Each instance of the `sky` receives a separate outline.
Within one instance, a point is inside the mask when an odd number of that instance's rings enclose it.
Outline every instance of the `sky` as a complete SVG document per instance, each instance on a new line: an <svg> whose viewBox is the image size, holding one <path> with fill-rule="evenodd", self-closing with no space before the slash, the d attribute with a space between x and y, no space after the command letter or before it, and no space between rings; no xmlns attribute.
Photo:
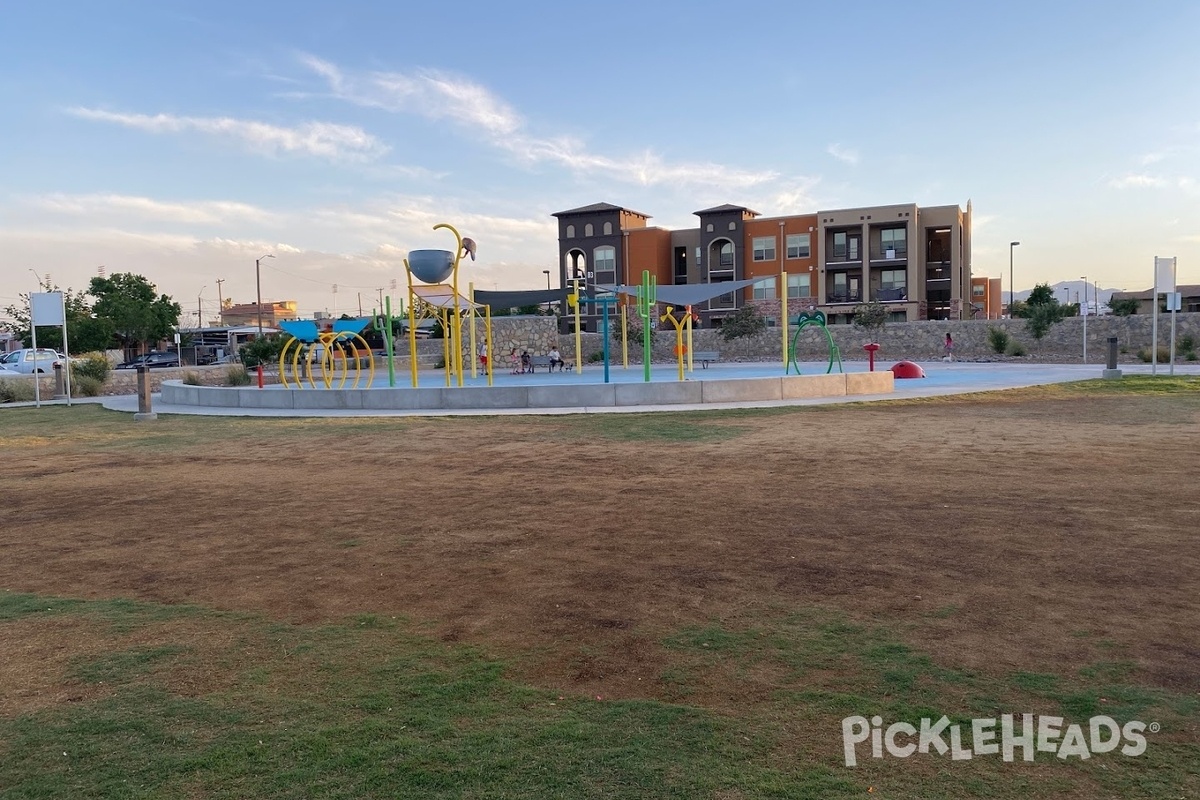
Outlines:
<svg viewBox="0 0 1200 800"><path fill-rule="evenodd" d="M404 279L402 257L411 248L453 248L453 236L432 226L447 221L478 242L478 260L463 270L478 288L541 288L558 267L554 212L603 201L651 214L651 225L695 228L697 209L732 202L770 216L895 203L974 206L973 274L1008 278L1011 252L1017 289L1087 277L1107 289L1148 289L1154 256L1178 256L1179 283L1200 283L1200 61L1194 58L1200 7L1194 0L1148 2L862 3L554 2L174 2L167 0L31 3L0 0L0 309L47 277L62 288L83 289L100 270L143 274L184 307L183 324L214 320L219 297L255 302L257 258L264 301L295 299L302 314L367 310Z"/></svg>

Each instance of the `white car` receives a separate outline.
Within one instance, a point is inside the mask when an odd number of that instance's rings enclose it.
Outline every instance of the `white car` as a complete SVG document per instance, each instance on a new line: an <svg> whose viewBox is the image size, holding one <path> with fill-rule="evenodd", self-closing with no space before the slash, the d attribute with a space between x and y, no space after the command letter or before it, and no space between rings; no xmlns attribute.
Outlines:
<svg viewBox="0 0 1200 800"><path fill-rule="evenodd" d="M43 373L48 374L53 372L56 364L61 365L65 363L62 356L55 350L48 348L26 348L11 352L0 358L0 369L24 374Z"/></svg>

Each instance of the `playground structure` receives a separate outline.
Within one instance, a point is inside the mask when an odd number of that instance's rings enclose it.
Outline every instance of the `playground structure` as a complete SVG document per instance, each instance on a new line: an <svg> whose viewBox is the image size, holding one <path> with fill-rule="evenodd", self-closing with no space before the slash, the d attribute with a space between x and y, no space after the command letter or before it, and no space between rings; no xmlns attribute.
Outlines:
<svg viewBox="0 0 1200 800"><path fill-rule="evenodd" d="M828 329L825 314L819 310L812 310L800 313L796 318L796 329L790 347L787 352L787 361L785 374L790 374L790 370L794 367L797 374L801 374L798 362L795 355L800 334L806 327L815 326L823 333L828 344L828 363L826 374L832 373L835 361L839 372L844 372L840 351Z"/></svg>
<svg viewBox="0 0 1200 800"><path fill-rule="evenodd" d="M476 341L476 323L481 311L484 321L484 348L487 385L492 386L494 366L490 306L473 302L474 284L469 284L469 297L459 292L459 267L464 254L475 260L476 244L472 239L462 237L454 227L445 223L438 223L433 230L447 229L456 237L456 250L411 250L404 261L408 282L408 332L412 388L419 386L416 330L419 321L435 320L443 332L443 354L446 386L464 387L464 365L463 361L464 323L469 323L469 357L471 377L477 376Z"/></svg>
<svg viewBox="0 0 1200 800"><path fill-rule="evenodd" d="M282 348L279 358L280 383L286 388L319 388L313 374L315 365L323 388L370 388L374 379L374 360L372 350L360 334L371 320L360 318L335 321L330 331L320 331L315 320L288 320L279 322L279 326L292 337ZM367 366L365 374L362 363L365 359Z"/></svg>

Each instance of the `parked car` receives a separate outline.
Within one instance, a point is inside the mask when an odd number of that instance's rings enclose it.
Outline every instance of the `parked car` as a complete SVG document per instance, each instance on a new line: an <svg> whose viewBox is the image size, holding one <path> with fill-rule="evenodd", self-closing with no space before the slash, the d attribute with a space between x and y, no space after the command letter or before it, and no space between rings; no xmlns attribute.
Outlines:
<svg viewBox="0 0 1200 800"><path fill-rule="evenodd" d="M23 374L46 373L52 373L56 364L62 365L64 361L58 352L49 348L25 348L11 352L0 358L0 368Z"/></svg>
<svg viewBox="0 0 1200 800"><path fill-rule="evenodd" d="M117 365L115 369L134 369L141 365L150 368L180 367L178 354L171 352L154 351L137 357L131 360Z"/></svg>

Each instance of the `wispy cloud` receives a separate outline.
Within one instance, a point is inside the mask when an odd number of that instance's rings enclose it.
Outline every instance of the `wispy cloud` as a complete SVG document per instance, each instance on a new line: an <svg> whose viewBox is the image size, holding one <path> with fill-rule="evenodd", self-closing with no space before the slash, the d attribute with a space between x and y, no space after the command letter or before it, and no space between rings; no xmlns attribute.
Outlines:
<svg viewBox="0 0 1200 800"><path fill-rule="evenodd" d="M1169 182L1165 179L1161 177L1144 174L1127 174L1123 176L1109 179L1108 184L1111 188L1123 189L1132 188L1159 188L1168 186Z"/></svg>
<svg viewBox="0 0 1200 800"><path fill-rule="evenodd" d="M606 175L622 181L643 185L711 185L740 189L768 183L779 178L778 173L768 170L748 170L707 162L669 162L652 152L623 156L602 155L591 151L583 141L565 136L541 136L531 133L525 120L515 108L483 86L469 79L434 70L418 70L410 73L390 72L350 73L329 62L308 54L300 55L301 63L325 82L328 95L352 104L399 113L411 113L433 120L447 120L526 164L553 164L577 173ZM294 92L286 96L311 96Z"/></svg>
<svg viewBox="0 0 1200 800"><path fill-rule="evenodd" d="M312 121L288 128L258 121L223 117L197 117L157 114L122 113L90 108L76 107L67 110L73 115L85 119L116 124L154 134L177 133L192 131L234 140L254 151L272 154L297 154L321 157L333 160L371 160L387 152L387 147L377 138L358 127Z"/></svg>
<svg viewBox="0 0 1200 800"><path fill-rule="evenodd" d="M827 153L836 159L852 166L856 166L859 163L860 157L857 151L834 142L827 147Z"/></svg>
<svg viewBox="0 0 1200 800"><path fill-rule="evenodd" d="M270 212L248 204L231 201L168 202L145 197L110 194L94 194L76 195L56 193L30 198L28 202L35 207L52 212L93 217L109 214L144 220L172 222L190 224L219 224L234 221L266 222L273 216Z"/></svg>

